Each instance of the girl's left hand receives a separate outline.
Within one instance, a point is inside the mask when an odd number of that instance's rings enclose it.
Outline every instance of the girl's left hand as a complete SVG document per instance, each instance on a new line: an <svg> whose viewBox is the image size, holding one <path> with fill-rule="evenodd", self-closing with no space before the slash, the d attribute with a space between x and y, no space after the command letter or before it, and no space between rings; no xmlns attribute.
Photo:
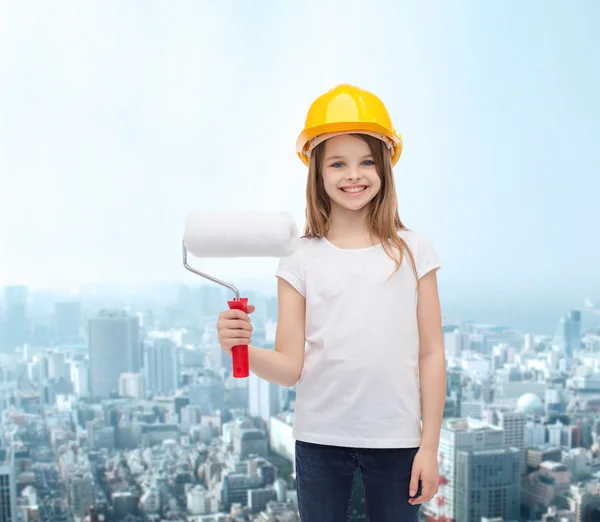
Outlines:
<svg viewBox="0 0 600 522"><path fill-rule="evenodd" d="M437 455L437 451L433 449L421 448L417 453L413 462L409 491L409 495L413 497L417 494L420 480L421 484L421 493L418 497L409 499L409 503L413 504L419 504L429 501L437 494L439 487L439 476Z"/></svg>

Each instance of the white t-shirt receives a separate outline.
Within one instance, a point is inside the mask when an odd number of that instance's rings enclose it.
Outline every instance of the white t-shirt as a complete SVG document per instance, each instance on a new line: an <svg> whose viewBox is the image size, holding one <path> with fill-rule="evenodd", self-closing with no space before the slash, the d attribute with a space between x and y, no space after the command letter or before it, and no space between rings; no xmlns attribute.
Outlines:
<svg viewBox="0 0 600 522"><path fill-rule="evenodd" d="M276 275L289 282L306 300L306 342L304 367L297 385L293 432L294 438L301 441L345 447L385 448L418 447L421 439L421 407L419 377L419 346L416 280L409 257L405 254L400 269L388 280L396 265L380 245L359 249L340 249L325 239L302 238L298 249L293 255L280 259ZM419 278L440 266L435 249L425 236L415 231L399 231L400 236L407 242L414 257Z"/></svg>

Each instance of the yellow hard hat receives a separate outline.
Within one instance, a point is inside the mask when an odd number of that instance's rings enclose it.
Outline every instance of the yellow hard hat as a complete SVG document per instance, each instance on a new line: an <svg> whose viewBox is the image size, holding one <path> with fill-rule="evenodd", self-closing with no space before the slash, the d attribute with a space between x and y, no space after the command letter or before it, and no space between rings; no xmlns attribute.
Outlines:
<svg viewBox="0 0 600 522"><path fill-rule="evenodd" d="M343 84L335 87L319 97L313 102L308 111L304 128L297 139L296 148L297 154L304 164L308 166L311 150L319 143L332 136L347 133L362 133L374 136L385 142L390 149L392 156L392 165L396 164L402 152L402 136L396 133L387 110L382 101L372 93L348 84Z"/></svg>

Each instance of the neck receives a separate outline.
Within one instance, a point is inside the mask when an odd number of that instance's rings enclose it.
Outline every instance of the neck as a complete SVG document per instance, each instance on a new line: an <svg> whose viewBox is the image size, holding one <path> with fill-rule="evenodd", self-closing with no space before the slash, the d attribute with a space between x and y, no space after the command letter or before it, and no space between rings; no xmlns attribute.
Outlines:
<svg viewBox="0 0 600 522"><path fill-rule="evenodd" d="M370 232L367 220L369 210L367 206L359 211L348 210L332 204L331 212L329 219L329 227L327 237L330 240L359 239L363 239L370 240Z"/></svg>

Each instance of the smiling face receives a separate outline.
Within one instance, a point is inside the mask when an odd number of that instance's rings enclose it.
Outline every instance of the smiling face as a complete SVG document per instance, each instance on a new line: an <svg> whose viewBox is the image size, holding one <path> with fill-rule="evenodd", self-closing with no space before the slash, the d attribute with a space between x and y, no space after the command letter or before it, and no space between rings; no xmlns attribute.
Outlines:
<svg viewBox="0 0 600 522"><path fill-rule="evenodd" d="M366 207L378 193L381 187L381 181L376 166L375 159L367 142L359 137L348 135L341 135L329 139L323 144L325 147L321 172L324 188L330 199L332 211L336 208L340 210L359 211Z"/></svg>

